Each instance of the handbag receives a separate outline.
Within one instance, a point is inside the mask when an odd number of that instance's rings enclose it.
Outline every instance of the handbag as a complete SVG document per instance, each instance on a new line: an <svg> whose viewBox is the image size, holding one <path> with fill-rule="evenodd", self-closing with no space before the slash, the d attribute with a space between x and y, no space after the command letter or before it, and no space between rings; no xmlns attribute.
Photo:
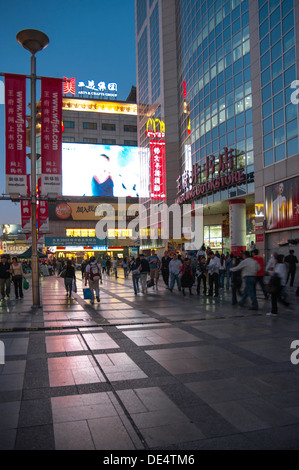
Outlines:
<svg viewBox="0 0 299 470"><path fill-rule="evenodd" d="M149 279L151 280L147 281L147 287L151 287L154 286L154 280L153 279Z"/></svg>
<svg viewBox="0 0 299 470"><path fill-rule="evenodd" d="M83 295L85 300L91 299L91 297L92 299L91 292L90 288L86 287L88 288L83 288Z"/></svg>
<svg viewBox="0 0 299 470"><path fill-rule="evenodd" d="M64 278L66 277L66 269L63 269L60 274L59 277Z"/></svg>
<svg viewBox="0 0 299 470"><path fill-rule="evenodd" d="M26 291L29 287L29 283L27 279L25 277L23 280L23 287Z"/></svg>

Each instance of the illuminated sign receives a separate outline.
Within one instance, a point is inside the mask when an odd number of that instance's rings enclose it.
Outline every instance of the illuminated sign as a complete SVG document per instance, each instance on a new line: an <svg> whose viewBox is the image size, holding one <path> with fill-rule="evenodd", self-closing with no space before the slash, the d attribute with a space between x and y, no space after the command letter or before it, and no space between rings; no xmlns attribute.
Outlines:
<svg viewBox="0 0 299 470"><path fill-rule="evenodd" d="M255 217L264 217L264 204L257 204L256 202L255 207Z"/></svg>
<svg viewBox="0 0 299 470"><path fill-rule="evenodd" d="M77 85L79 89L78 94L79 95L91 96L95 97L104 98L117 98L118 87L117 83L111 82L107 83L104 81L100 81L97 83L93 80L88 80L87 84L83 81L78 81ZM76 81L74 77L70 79L64 76L63 91L64 96L69 93L75 96L76 92Z"/></svg>
<svg viewBox="0 0 299 470"><path fill-rule="evenodd" d="M166 199L166 173L165 150L165 141L150 141L151 161L151 199Z"/></svg>
<svg viewBox="0 0 299 470"><path fill-rule="evenodd" d="M166 199L166 168L165 145L165 123L159 119L150 118L147 122L146 129L146 135L151 138L150 143L150 166L151 188L150 195L151 199Z"/></svg>
<svg viewBox="0 0 299 470"><path fill-rule="evenodd" d="M202 196L209 192L227 187L232 185L246 182L246 176L244 173L244 168L235 169L237 163L233 161L236 159L235 150L224 147L223 151L217 159L213 154L206 157L206 161L203 167L197 163L193 164L191 170L186 170L177 180L177 194L182 194L176 199L176 203L181 204L187 200L191 200L199 196Z"/></svg>
<svg viewBox="0 0 299 470"><path fill-rule="evenodd" d="M165 123L159 119L158 118L154 120L155 119L151 118L147 120L146 131L146 135L149 137L160 138L164 138L165 136Z"/></svg>
<svg viewBox="0 0 299 470"><path fill-rule="evenodd" d="M79 95L96 96L103 98L117 98L117 84L113 82L107 84L103 81L101 81L96 84L94 80L88 80L86 85L83 80L78 82L79 91L78 93Z"/></svg>
<svg viewBox="0 0 299 470"><path fill-rule="evenodd" d="M67 77L64 77L63 92L63 94L71 93L69 94L75 95L76 87L75 82L75 78L68 79Z"/></svg>

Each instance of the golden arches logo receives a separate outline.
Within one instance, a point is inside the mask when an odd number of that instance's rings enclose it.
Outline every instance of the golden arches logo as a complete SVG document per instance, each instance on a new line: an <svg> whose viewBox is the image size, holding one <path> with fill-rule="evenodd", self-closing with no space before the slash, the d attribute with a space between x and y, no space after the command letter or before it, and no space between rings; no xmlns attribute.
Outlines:
<svg viewBox="0 0 299 470"><path fill-rule="evenodd" d="M156 136L161 137L165 136L165 125L164 121L161 120L157 118L158 119L149 118L147 122L146 129L146 134L149 136Z"/></svg>

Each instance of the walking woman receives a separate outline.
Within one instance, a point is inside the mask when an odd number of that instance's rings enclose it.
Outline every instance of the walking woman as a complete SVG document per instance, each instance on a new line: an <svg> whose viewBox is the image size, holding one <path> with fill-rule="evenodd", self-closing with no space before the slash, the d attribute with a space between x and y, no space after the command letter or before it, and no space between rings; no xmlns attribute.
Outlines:
<svg viewBox="0 0 299 470"><path fill-rule="evenodd" d="M76 282L75 269L73 265L72 264L71 260L67 260L66 266L66 270L64 280L66 291L67 293L67 297L71 298L73 283L74 282L75 283Z"/></svg>
<svg viewBox="0 0 299 470"><path fill-rule="evenodd" d="M10 268L12 276L12 280L14 284L15 293L15 297L16 299L21 298L23 298L23 288L22 284L24 275L25 275L23 270L22 265L17 259L16 257L13 257L12 260L11 268Z"/></svg>

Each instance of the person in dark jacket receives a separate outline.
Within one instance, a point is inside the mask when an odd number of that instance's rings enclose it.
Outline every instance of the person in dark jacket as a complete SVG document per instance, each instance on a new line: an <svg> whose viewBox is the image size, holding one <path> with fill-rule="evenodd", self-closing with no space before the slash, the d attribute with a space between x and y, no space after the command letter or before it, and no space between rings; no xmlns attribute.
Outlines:
<svg viewBox="0 0 299 470"><path fill-rule="evenodd" d="M183 266L182 264L181 269L181 275L182 273L181 282L182 292L184 296L185 294L185 288L189 288L189 291L190 295L194 295L192 293L192 286L194 281L191 264L189 257L184 260Z"/></svg>
<svg viewBox="0 0 299 470"><path fill-rule="evenodd" d="M145 259L144 254L140 254L140 264L138 269L140 270L140 281L141 285L142 293L147 293L147 277L150 272L150 268L149 263L147 259Z"/></svg>
<svg viewBox="0 0 299 470"><path fill-rule="evenodd" d="M196 269L197 287L197 294L200 295L200 287L202 281L203 283L203 294L206 295L206 287L207 273L207 269L205 256L201 256L198 261Z"/></svg>
<svg viewBox="0 0 299 470"><path fill-rule="evenodd" d="M171 259L168 254L168 251L166 251L165 250L164 255L161 260L161 269L163 280L167 289L169 288L169 264L171 260Z"/></svg>
<svg viewBox="0 0 299 470"><path fill-rule="evenodd" d="M1 262L0 265L0 284L1 296L1 300L5 300L5 294L8 299L9 299L10 291L10 263L8 263L6 256L2 256Z"/></svg>
<svg viewBox="0 0 299 470"><path fill-rule="evenodd" d="M73 280L74 282L76 281L75 270L74 266L72 264L71 260L67 260L66 266L65 269L65 274L64 281L67 294L67 297L71 298L71 296L73 288Z"/></svg>
<svg viewBox="0 0 299 470"><path fill-rule="evenodd" d="M290 250L289 253L289 255L285 257L284 261L287 263L288 267L287 282L288 282L290 276L290 286L293 287L296 273L296 264L298 264L298 260L294 253L294 250Z"/></svg>

